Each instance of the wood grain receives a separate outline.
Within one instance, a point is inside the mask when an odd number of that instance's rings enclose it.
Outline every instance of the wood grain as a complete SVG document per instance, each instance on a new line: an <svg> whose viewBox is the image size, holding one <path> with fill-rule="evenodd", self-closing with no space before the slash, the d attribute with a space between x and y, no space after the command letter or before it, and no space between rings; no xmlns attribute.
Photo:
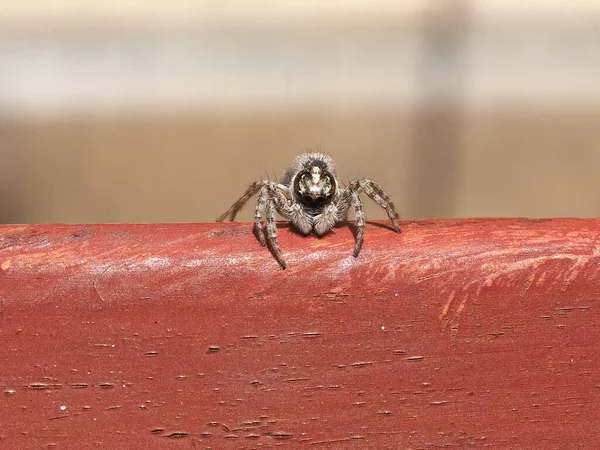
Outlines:
<svg viewBox="0 0 600 450"><path fill-rule="evenodd" d="M405 221L398 236L382 222L368 225L362 255L352 258L353 238L350 228L340 228L323 238L302 237L280 225L280 241L289 266L284 272L252 235L250 224L62 225L0 226L0 448L256 448L277 446L315 448L413 448L462 447L527 448L599 448L600 396L600 303L600 220L550 219Z"/></svg>

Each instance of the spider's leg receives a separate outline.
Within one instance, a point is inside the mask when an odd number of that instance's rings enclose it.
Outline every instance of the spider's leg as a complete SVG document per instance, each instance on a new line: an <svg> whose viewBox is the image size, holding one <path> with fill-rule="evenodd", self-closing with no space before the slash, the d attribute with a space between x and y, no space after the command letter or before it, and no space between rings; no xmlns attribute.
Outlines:
<svg viewBox="0 0 600 450"><path fill-rule="evenodd" d="M386 211L391 221L396 232L400 233L400 228L398 222L399 217L390 198L383 190L379 184L372 180L368 179L360 179L352 182L351 185L355 190L361 189L373 200Z"/></svg>
<svg viewBox="0 0 600 450"><path fill-rule="evenodd" d="M354 208L357 229L356 236L356 241L353 256L357 257L360 251L363 244L365 227L365 218L362 203L356 191L351 191L351 203Z"/></svg>
<svg viewBox="0 0 600 450"><path fill-rule="evenodd" d="M261 188L258 200L256 207L256 212L254 217L255 221L255 225L254 226L256 235L262 247L266 246L266 241L263 226L263 219L265 212L266 205L268 201L269 197L269 192L267 187Z"/></svg>
<svg viewBox="0 0 600 450"><path fill-rule="evenodd" d="M269 197L266 204L266 229L267 233L266 238L273 255L282 267L284 270L286 267L286 263L281 251L279 243L277 239L277 229L275 220L276 216L276 212L275 201L270 197Z"/></svg>
<svg viewBox="0 0 600 450"><path fill-rule="evenodd" d="M298 204L294 204L290 197L289 190L286 186L279 184L270 187L271 194L270 197L274 202L277 211L299 232L306 235L312 231L313 225L312 218L306 214Z"/></svg>
<svg viewBox="0 0 600 450"><path fill-rule="evenodd" d="M336 226L342 223L347 221L347 218L349 210L352 205L352 189L346 187L340 194L338 198L335 202L337 207Z"/></svg>
<svg viewBox="0 0 600 450"><path fill-rule="evenodd" d="M277 212L284 216L286 220L289 220L289 217L291 210L290 202L285 194L288 192L286 187L277 183L273 183L268 186L269 192L269 197L274 203Z"/></svg>
<svg viewBox="0 0 600 450"><path fill-rule="evenodd" d="M243 196L238 199L230 208L217 219L217 223L223 221L229 217L229 220L233 221L235 217L244 204L264 186L268 185L270 182L262 180L264 181L255 181L246 191Z"/></svg>

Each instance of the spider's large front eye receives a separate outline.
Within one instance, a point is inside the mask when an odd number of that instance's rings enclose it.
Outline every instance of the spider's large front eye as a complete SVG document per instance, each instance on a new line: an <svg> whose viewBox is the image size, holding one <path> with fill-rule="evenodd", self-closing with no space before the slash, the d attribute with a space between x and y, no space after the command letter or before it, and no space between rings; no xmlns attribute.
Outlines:
<svg viewBox="0 0 600 450"><path fill-rule="evenodd" d="M301 197L303 199L307 196L309 183L310 183L310 173L306 170L304 170L298 174L295 179L293 185L293 189L297 196Z"/></svg>
<svg viewBox="0 0 600 450"><path fill-rule="evenodd" d="M332 199L336 191L336 185L335 180L331 174L330 173L326 173L326 178L328 182L328 189L326 195L326 199L328 200Z"/></svg>
<svg viewBox="0 0 600 450"><path fill-rule="evenodd" d="M293 190L298 202L310 208L319 208L323 207L332 201L336 190L335 179L330 173L317 167L301 171L296 177L293 184Z"/></svg>

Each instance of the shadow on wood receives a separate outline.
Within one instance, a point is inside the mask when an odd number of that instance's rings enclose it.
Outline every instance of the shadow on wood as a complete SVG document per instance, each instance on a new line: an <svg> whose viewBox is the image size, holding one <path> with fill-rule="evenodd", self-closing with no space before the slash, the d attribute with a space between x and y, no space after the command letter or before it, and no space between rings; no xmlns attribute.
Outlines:
<svg viewBox="0 0 600 450"><path fill-rule="evenodd" d="M598 220L456 220L403 222L401 236L384 227L368 225L362 255L352 258L353 234L343 227L321 239L300 236L280 227L280 242L290 266L284 272L252 235L250 224L58 225L0 227L0 338L2 342L0 432L2 448L35 448L55 445L59 448L149 448L168 447L257 448L281 443L330 448L416 448L459 445L528 448L599 447L600 441L594 429L600 418L600 352L596 332L600 322Z"/></svg>

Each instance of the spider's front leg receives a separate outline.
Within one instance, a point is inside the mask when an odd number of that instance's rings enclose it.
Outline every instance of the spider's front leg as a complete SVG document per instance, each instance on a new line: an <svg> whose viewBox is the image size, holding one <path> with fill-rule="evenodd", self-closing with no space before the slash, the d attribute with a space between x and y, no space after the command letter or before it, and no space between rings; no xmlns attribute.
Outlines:
<svg viewBox="0 0 600 450"><path fill-rule="evenodd" d="M238 212L249 199L258 192L260 192L256 207L254 219L254 230L259 241L262 246L268 245L275 258L284 269L286 268L286 262L282 255L280 247L277 238L277 229L275 220L277 210L288 218L291 212L291 207L288 198L289 192L286 186L273 182L264 180L255 182L249 187L242 197L235 202L226 212L217 219L218 222L225 220L228 216L233 221ZM266 221L266 226L263 226L263 217Z"/></svg>
<svg viewBox="0 0 600 450"><path fill-rule="evenodd" d="M234 221L237 214L248 200L257 193L263 188L274 189L285 189L285 187L277 183L270 181L264 180L254 182L238 200L224 213L217 219L217 223L229 218L230 221Z"/></svg>
<svg viewBox="0 0 600 450"><path fill-rule="evenodd" d="M394 228L397 233L401 232L398 221L399 216L396 211L393 203L388 195L384 191L380 185L374 181L369 179L362 179L358 180L355 180L351 182L348 188L349 189L356 192L363 191L374 201L385 210L392 223Z"/></svg>
<svg viewBox="0 0 600 450"><path fill-rule="evenodd" d="M355 247L353 252L353 256L356 257L358 256L363 244L364 239L365 223L365 217L361 200L356 191L351 191L351 203L354 208L357 229Z"/></svg>
<svg viewBox="0 0 600 450"><path fill-rule="evenodd" d="M275 200L273 197L269 197L266 204L266 238L273 255L284 270L287 265L282 253L277 237L276 212Z"/></svg>
<svg viewBox="0 0 600 450"><path fill-rule="evenodd" d="M353 208L357 227L355 238L356 242L354 247L353 256L357 257L363 245L365 229L365 217L363 209L363 206L357 191L350 186L349 186L343 190L336 203L337 209L337 224L341 224L347 220L348 213L350 208Z"/></svg>
<svg viewBox="0 0 600 450"><path fill-rule="evenodd" d="M255 221L254 228L256 235L261 245L263 248L266 244L265 234L263 228L263 217L265 213L267 203L269 199L269 192L267 187L262 187L259 196L254 217Z"/></svg>
<svg viewBox="0 0 600 450"><path fill-rule="evenodd" d="M354 180L342 192L337 202L338 214L337 219L338 223L346 220L350 207L354 209L357 229L355 238L356 240L353 256L357 257L363 245L365 229L365 217L362 203L359 196L359 192L363 191L386 211L392 222L395 230L400 234L400 229L398 223L398 216L389 197L378 184L371 180Z"/></svg>
<svg viewBox="0 0 600 450"><path fill-rule="evenodd" d="M255 221L255 228L256 234L262 246L268 245L271 252L280 265L285 269L286 265L277 237L276 214L279 211L287 220L292 211L290 203L287 197L287 189L283 186L275 183L271 183L261 188L256 208ZM266 221L266 225L263 228L263 217Z"/></svg>

